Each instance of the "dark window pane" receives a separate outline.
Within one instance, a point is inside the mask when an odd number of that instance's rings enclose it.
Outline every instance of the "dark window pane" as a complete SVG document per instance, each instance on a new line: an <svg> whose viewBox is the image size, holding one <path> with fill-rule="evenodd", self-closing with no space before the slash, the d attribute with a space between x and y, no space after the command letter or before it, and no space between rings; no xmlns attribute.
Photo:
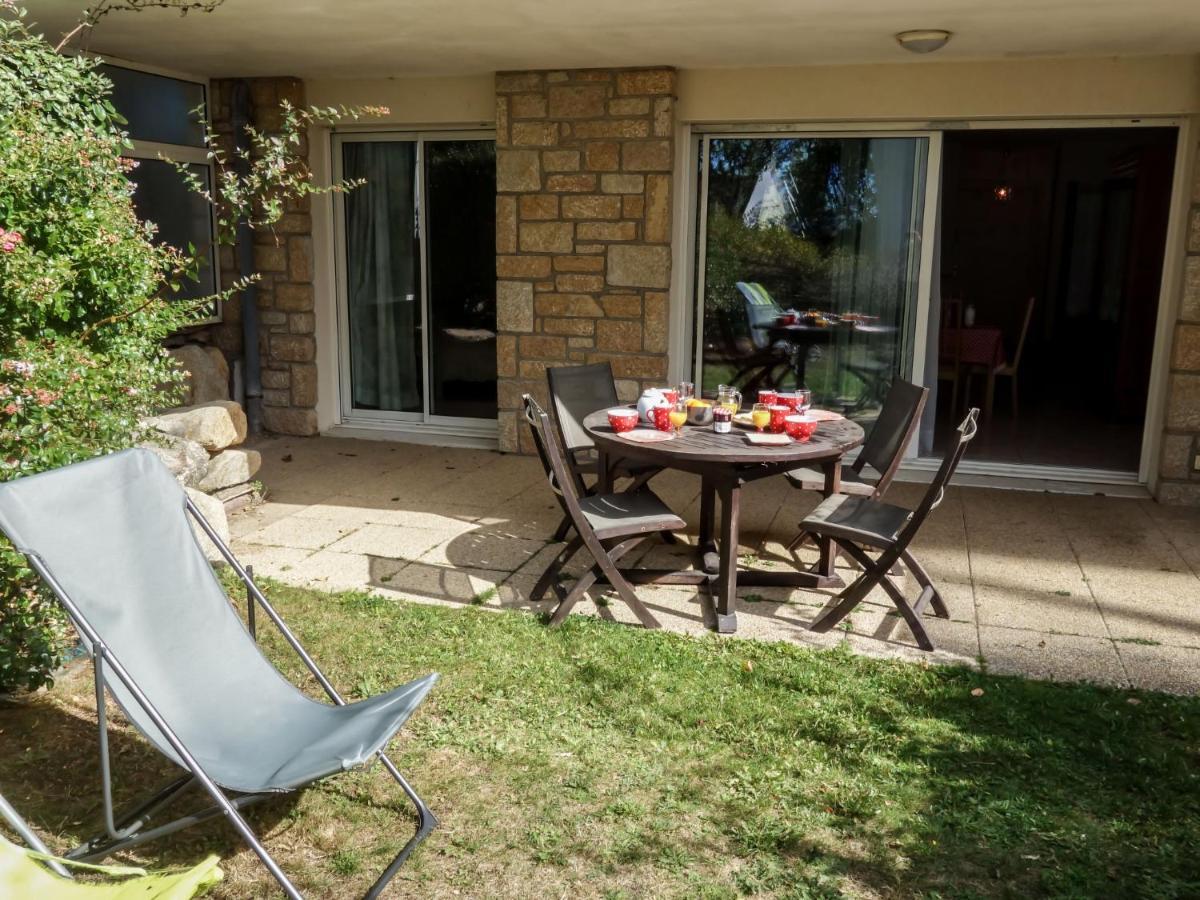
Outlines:
<svg viewBox="0 0 1200 900"><path fill-rule="evenodd" d="M417 226L417 143L408 141L347 142L343 147L343 174L346 179L365 179L365 183L345 196L346 271L351 371L352 407L358 409L421 413L423 408L420 290L420 250Z"/></svg>
<svg viewBox="0 0 1200 900"><path fill-rule="evenodd" d="M194 111L205 104L205 87L201 84L115 66L107 65L101 68L113 83L112 103L119 113L128 120L127 129L133 140L166 143L196 147L205 146L202 122Z"/></svg>
<svg viewBox="0 0 1200 900"><path fill-rule="evenodd" d="M496 356L495 187L495 152L492 140L429 141L426 143L426 197L429 285L431 372L432 415L493 419L497 416Z"/></svg>
<svg viewBox="0 0 1200 900"><path fill-rule="evenodd" d="M133 199L135 209L140 219L154 223L158 227L157 239L187 253L189 242L203 258L198 281L184 279L181 283L180 298L193 299L216 293L212 230L212 212L208 201L190 189L171 164L160 160L142 159L129 175L135 187ZM209 176L209 167L197 164L188 168L207 182Z"/></svg>

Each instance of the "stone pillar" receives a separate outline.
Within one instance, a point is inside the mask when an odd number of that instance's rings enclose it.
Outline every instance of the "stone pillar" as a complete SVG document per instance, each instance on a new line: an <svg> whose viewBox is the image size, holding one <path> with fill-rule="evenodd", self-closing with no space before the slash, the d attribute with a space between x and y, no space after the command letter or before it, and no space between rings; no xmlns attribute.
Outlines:
<svg viewBox="0 0 1200 900"><path fill-rule="evenodd" d="M520 395L529 392L546 401L546 367L607 361L612 365L622 399L635 399L644 385L664 383L667 373L668 296L671 272L671 192L674 157L674 69L506 72L496 74L497 132L497 338L500 450L532 452L528 428L519 424Z"/></svg>
<svg viewBox="0 0 1200 900"><path fill-rule="evenodd" d="M297 435L317 434L317 390L311 210L309 197L288 201L282 218L272 229L255 232L254 264L261 277L257 287L260 322L264 425L269 432ZM280 103L286 99L294 108L305 105L304 82L292 77L249 78L253 122L258 129L271 134L281 127ZM211 329L214 342L231 358L240 357L242 351L241 296L236 296L225 304L222 322ZM214 127L222 139L233 144L230 103L233 79L214 80L212 110ZM231 284L238 275L232 247L222 247L220 257L222 284ZM307 136L302 134L299 154L307 159Z"/></svg>
<svg viewBox="0 0 1200 900"><path fill-rule="evenodd" d="M1192 201L1188 218L1182 296L1173 335L1166 403L1165 425L1156 494L1159 501L1168 504L1200 506L1200 470L1196 470L1194 461L1200 448L1200 163L1193 172Z"/></svg>

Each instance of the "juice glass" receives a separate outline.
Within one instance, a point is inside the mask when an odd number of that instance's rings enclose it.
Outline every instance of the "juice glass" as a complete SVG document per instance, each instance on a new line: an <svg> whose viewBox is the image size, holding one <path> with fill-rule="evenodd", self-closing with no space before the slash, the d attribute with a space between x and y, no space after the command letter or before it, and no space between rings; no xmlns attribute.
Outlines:
<svg viewBox="0 0 1200 900"><path fill-rule="evenodd" d="M772 416L770 407L764 403L757 403L753 405L751 412L751 420L757 431L761 433L763 430L771 421Z"/></svg>
<svg viewBox="0 0 1200 900"><path fill-rule="evenodd" d="M688 415L687 408L684 402L680 401L673 406L669 411L668 415L669 421L674 430L678 434L684 424L686 423Z"/></svg>

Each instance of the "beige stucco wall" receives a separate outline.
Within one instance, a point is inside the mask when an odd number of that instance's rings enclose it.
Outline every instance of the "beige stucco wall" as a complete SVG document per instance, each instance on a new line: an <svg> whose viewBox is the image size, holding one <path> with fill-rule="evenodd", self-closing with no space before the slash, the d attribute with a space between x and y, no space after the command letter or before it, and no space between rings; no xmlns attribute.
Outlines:
<svg viewBox="0 0 1200 900"><path fill-rule="evenodd" d="M488 73L479 76L391 79L332 79L310 80L306 83L307 95L310 103L318 106L384 106L389 108L389 114L364 124L378 125L395 124L407 126L417 125L488 124L495 122L494 75Z"/></svg>
<svg viewBox="0 0 1200 900"><path fill-rule="evenodd" d="M1200 56L991 61L960 63L925 62L889 65L804 67L781 69L687 69L679 71L677 119L681 122L737 122L955 119L959 118L1086 117L1172 115L1200 112Z"/></svg>

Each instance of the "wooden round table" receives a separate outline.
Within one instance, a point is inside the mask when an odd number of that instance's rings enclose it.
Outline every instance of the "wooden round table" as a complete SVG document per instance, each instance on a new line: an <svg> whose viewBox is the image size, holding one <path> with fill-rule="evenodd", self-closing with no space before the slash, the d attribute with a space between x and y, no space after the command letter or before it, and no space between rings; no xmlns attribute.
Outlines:
<svg viewBox="0 0 1200 900"><path fill-rule="evenodd" d="M754 446L746 440L747 431L735 425L731 433L719 435L709 426L686 426L672 439L654 443L637 443L619 435L610 426L604 409L588 415L582 423L598 449L599 493L611 492L611 463L618 457L694 473L701 477L701 507L699 531L700 569L681 572L643 569L626 570L628 580L640 583L708 583L711 617L717 631L727 634L737 630L735 603L738 584L759 586L840 587L843 581L834 572L835 553L830 541L821 541L819 562L813 571L770 572L747 570L739 572L737 559L740 492L743 484L803 466L819 467L825 472L824 495L829 497L840 490L840 462L844 454L863 442L863 428L847 419L821 423L811 440L779 446ZM713 528L717 498L721 504L720 538L714 539ZM639 423L639 430L650 427Z"/></svg>

